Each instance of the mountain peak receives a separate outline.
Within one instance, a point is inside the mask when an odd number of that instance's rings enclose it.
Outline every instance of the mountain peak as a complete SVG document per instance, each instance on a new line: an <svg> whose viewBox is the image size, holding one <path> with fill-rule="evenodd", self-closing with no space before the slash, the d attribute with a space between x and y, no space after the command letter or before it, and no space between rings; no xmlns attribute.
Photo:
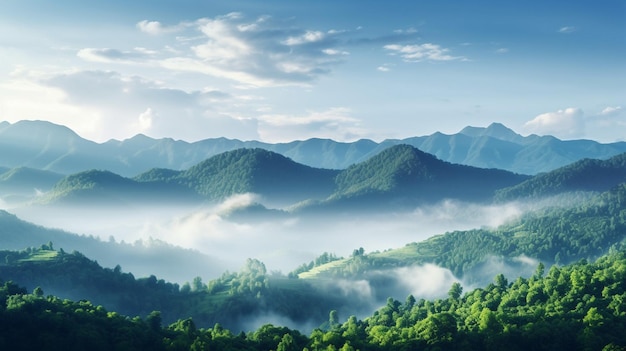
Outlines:
<svg viewBox="0 0 626 351"><path fill-rule="evenodd" d="M6 132L12 131L11 132L17 135L31 136L37 138L45 137L64 138L80 138L80 136L66 126L55 124L51 122L39 120L21 120L2 129Z"/></svg>
<svg viewBox="0 0 626 351"><path fill-rule="evenodd" d="M512 142L519 143L523 140L522 136L516 133L511 129L500 123L495 122L486 127L478 127L468 126L463 129L458 133L473 137L477 137L486 136L498 139Z"/></svg>

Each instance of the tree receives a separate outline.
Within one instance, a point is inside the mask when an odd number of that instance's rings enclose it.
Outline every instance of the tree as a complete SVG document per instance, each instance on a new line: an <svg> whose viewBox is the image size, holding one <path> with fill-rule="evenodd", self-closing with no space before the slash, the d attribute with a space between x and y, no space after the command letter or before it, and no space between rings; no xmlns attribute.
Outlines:
<svg viewBox="0 0 626 351"><path fill-rule="evenodd" d="M198 276L194 278L191 287L191 291L196 292L198 292L204 290L204 285L201 277Z"/></svg>
<svg viewBox="0 0 626 351"><path fill-rule="evenodd" d="M161 312L159 311L153 311L146 317L146 321L148 324L149 328L153 331L157 332L161 330L161 325L162 321Z"/></svg>
<svg viewBox="0 0 626 351"><path fill-rule="evenodd" d="M497 275L496 275L495 279L494 279L496 287L497 287L500 289L506 289L507 285L508 287L508 282L504 275L503 274L499 274Z"/></svg>
<svg viewBox="0 0 626 351"><path fill-rule="evenodd" d="M338 312L335 310L331 310L329 314L329 324L330 328L334 328L339 326L339 321Z"/></svg>
<svg viewBox="0 0 626 351"><path fill-rule="evenodd" d="M288 333L284 334L281 340L278 344L276 350L277 351L297 351L297 346L292 335Z"/></svg>
<svg viewBox="0 0 626 351"><path fill-rule="evenodd" d="M545 265L541 262L540 262L537 267L533 277L536 279L539 279L543 277L545 270Z"/></svg>
<svg viewBox="0 0 626 351"><path fill-rule="evenodd" d="M448 295L451 299L455 300L459 300L459 299L461 296L463 288L459 282L454 282L451 287L449 291L448 290Z"/></svg>
<svg viewBox="0 0 626 351"><path fill-rule="evenodd" d="M37 286L33 291L33 295L35 295L37 297L42 297L44 296L44 292L42 288L39 286Z"/></svg>

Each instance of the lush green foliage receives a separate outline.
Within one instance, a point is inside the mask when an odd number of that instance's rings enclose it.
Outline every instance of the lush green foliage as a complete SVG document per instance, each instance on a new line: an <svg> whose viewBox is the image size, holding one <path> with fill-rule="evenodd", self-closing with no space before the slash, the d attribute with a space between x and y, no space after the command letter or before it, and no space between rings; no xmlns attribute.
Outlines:
<svg viewBox="0 0 626 351"><path fill-rule="evenodd" d="M324 198L332 192L334 187L333 180L338 171L312 168L295 162L279 154L260 149L239 149L214 156L184 171L177 171L166 169L153 169L131 179L106 171L91 170L67 176L57 183L43 202L82 200L87 199L96 200L100 203L106 200L124 202L159 198L170 202L174 200L199 201L203 199L220 200L236 194L251 193L261 194L272 200L286 200L291 203L311 198Z"/></svg>
<svg viewBox="0 0 626 351"><path fill-rule="evenodd" d="M607 160L585 159L549 172L540 174L517 185L496 191L495 199L501 201L507 201L528 198L540 198L567 192L586 191L594 191L601 192L606 191L626 181L626 153L622 153Z"/></svg>
<svg viewBox="0 0 626 351"><path fill-rule="evenodd" d="M261 149L239 149L214 156L185 171L173 180L194 189L200 194L209 198L224 198L234 194L250 192L265 194L282 197L298 197L302 200L311 197L324 197L332 192L333 184L332 180L337 171L318 169L299 164L279 154Z"/></svg>
<svg viewBox="0 0 626 351"><path fill-rule="evenodd" d="M126 315L144 316L154 310L159 310L164 321L171 322L183 316L192 317L197 324L210 325L218 322L232 329L242 329L249 319L261 314L273 314L282 316L298 323L321 323L330 309L356 309L358 301L351 301L344 296L318 290L312 282L298 279L289 279L285 276L268 274L263 263L249 258L239 273L226 272L219 278L205 284L199 276L191 282L178 286L152 276L144 278L136 278L130 273L124 273L119 265L112 269L101 267L97 262L90 260L78 252L66 253L61 249L57 251L51 250L52 242L37 248L30 248L20 251L0 251L0 279L12 280L33 290L37 285L56 296L77 300L84 299Z"/></svg>
<svg viewBox="0 0 626 351"><path fill-rule="evenodd" d="M181 319L163 329L160 312L151 312L145 319L126 317L86 301L74 302L44 295L42 288L35 288L32 294L10 282L0 286L0 348L5 349L38 350L45 348L72 350L280 350L435 350L450 349L485 350L619 350L626 347L623 332L626 328L626 250L622 249L600 259L592 264L582 261L566 267L552 267L546 275L541 264L531 278L519 278L510 283L501 275L496 276L492 284L463 294L460 285L453 283L448 298L431 301L408 296L404 302L389 298L386 305L364 321L351 316L342 324L336 311L330 311L327 329L315 329L308 337L288 328L265 325L252 332L234 334L217 324L212 328L197 328L193 319ZM258 262L248 261L253 276L263 270Z"/></svg>
<svg viewBox="0 0 626 351"><path fill-rule="evenodd" d="M415 264L433 263L449 269L457 276L461 277L478 267L491 257L502 257L510 259L523 255L535 258L548 263L567 263L583 258L596 258L612 246L619 243L625 239L626 227L626 184L622 184L610 191L596 196L573 207L553 207L528 213L518 220L503 225L495 229L479 229L451 232L433 237L421 242L409 244L403 248L351 258L320 271L332 276L355 276L369 271Z"/></svg>
<svg viewBox="0 0 626 351"><path fill-rule="evenodd" d="M393 203L404 202L414 205L420 202L437 201L446 198L452 198L477 201L482 201L490 199L496 189L514 185L524 180L528 177L504 171L492 169L484 169L448 163L408 145L393 146L364 162L354 165L343 171L336 178L337 190L333 196L333 200L347 199L366 196L382 199L392 199Z"/></svg>

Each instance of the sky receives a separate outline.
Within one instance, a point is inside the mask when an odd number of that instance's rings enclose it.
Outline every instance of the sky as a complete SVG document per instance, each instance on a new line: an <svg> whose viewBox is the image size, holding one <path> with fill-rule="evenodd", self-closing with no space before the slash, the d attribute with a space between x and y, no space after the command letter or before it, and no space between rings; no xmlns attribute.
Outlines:
<svg viewBox="0 0 626 351"><path fill-rule="evenodd" d="M377 140L427 135L436 132L452 134L469 125L483 127L497 121L522 134L550 134L562 139L591 139L603 142L626 141L626 2L619 0L573 1L398 1L348 0L257 1L123 0L93 1L4 0L0 5L0 121L45 120L70 127L81 136L98 142L126 139L140 133L156 138L168 137L189 141L219 137L276 142L322 138L348 142L364 138Z"/></svg>

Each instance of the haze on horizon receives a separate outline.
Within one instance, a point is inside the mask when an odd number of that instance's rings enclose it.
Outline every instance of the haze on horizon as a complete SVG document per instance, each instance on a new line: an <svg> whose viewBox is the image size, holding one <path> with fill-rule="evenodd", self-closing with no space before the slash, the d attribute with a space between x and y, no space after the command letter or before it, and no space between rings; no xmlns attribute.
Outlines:
<svg viewBox="0 0 626 351"><path fill-rule="evenodd" d="M280 142L320 137L344 142L364 138L375 140L457 132L467 125L484 126L497 121L521 134L550 134L563 139L585 138L605 142L624 140L626 95L626 25L626 3L616 0L567 3L526 2L513 4L494 1L453 2L303 1L295 2L267 1L262 3L246 0L209 2L191 1L113 1L90 3L76 1L10 0L3 3L0 20L0 121L45 120L68 126L84 138L100 142L113 138L122 140L140 133L156 138L167 137L191 141L215 137Z"/></svg>

